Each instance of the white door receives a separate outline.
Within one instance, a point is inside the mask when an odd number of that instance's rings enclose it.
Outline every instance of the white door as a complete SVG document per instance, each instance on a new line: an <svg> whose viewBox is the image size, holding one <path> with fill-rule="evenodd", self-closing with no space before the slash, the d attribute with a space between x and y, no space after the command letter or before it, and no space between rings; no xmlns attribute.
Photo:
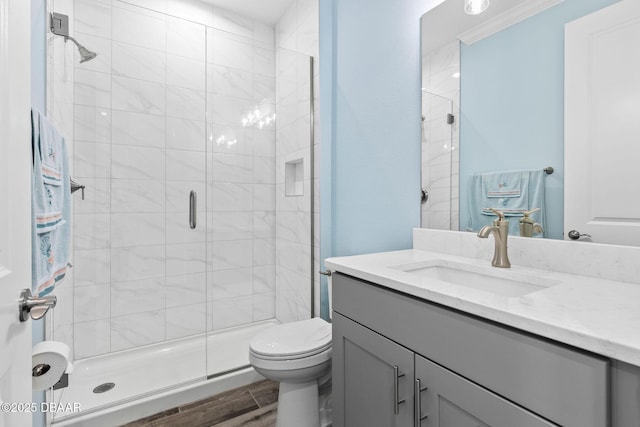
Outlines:
<svg viewBox="0 0 640 427"><path fill-rule="evenodd" d="M630 245L640 245L640 54L640 0L624 0L565 25L565 202L564 232L566 240L569 231L574 230L591 235L594 242Z"/></svg>
<svg viewBox="0 0 640 427"><path fill-rule="evenodd" d="M31 321L20 322L18 316L18 300L22 288L31 288L30 197L31 149L30 136L30 2L23 0L0 0L0 402L0 427L31 426L31 414L26 411L18 412L18 404L31 402Z"/></svg>

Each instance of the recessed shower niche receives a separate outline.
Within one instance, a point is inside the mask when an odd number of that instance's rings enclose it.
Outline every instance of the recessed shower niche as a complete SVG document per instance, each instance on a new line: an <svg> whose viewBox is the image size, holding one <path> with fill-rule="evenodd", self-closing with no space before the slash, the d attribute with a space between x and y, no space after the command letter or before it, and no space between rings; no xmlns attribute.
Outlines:
<svg viewBox="0 0 640 427"><path fill-rule="evenodd" d="M289 197L292 196L302 196L304 193L304 162L302 157L294 160L288 161L285 164L285 195Z"/></svg>

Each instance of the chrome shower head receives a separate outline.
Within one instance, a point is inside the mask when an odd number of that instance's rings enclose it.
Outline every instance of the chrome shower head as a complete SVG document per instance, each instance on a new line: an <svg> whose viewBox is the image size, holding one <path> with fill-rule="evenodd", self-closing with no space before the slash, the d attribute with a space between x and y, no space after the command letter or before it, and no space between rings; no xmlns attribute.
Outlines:
<svg viewBox="0 0 640 427"><path fill-rule="evenodd" d="M97 56L97 53L91 51L84 47L84 46L81 45L77 47L81 57L80 63L83 63L89 61L93 59Z"/></svg>
<svg viewBox="0 0 640 427"><path fill-rule="evenodd" d="M98 55L94 52L89 50L78 42L72 37L66 35L65 40L71 40L77 47L81 58L79 63L83 63L89 61L93 59Z"/></svg>

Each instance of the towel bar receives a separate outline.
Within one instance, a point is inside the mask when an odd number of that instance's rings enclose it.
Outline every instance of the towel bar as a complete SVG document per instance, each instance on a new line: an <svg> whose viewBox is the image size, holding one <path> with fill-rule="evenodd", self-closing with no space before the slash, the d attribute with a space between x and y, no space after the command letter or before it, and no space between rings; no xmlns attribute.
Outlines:
<svg viewBox="0 0 640 427"><path fill-rule="evenodd" d="M85 198L84 189L85 191L85 185L82 185L76 182L72 179L70 179L71 194L79 190L81 190L81 196L83 201Z"/></svg>
<svg viewBox="0 0 640 427"><path fill-rule="evenodd" d="M554 168L550 166L543 169L543 171L547 174L549 175L554 173Z"/></svg>

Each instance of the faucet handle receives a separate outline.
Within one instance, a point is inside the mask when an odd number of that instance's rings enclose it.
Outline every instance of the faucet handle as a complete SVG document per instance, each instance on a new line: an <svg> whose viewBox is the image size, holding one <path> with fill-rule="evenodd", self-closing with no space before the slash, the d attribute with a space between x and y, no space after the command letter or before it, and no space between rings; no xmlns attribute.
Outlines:
<svg viewBox="0 0 640 427"><path fill-rule="evenodd" d="M489 208L489 210L498 216L498 221L500 221L504 220L505 216L503 212L493 208Z"/></svg>

